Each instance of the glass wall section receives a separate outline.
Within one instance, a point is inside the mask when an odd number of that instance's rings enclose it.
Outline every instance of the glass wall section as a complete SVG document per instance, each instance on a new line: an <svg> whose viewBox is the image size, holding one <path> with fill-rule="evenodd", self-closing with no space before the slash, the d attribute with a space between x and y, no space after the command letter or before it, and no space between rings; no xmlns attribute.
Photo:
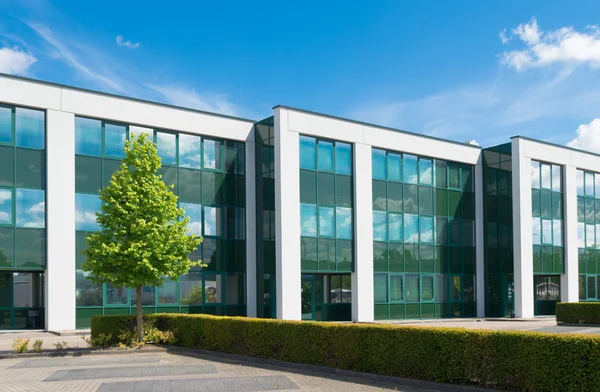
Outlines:
<svg viewBox="0 0 600 392"><path fill-rule="evenodd" d="M373 222L375 319L435 318L446 317L475 317L475 239L474 166L383 150L372 149L372 160Z"/></svg>
<svg viewBox="0 0 600 392"><path fill-rule="evenodd" d="M257 241L256 245L257 253L257 317L276 318L275 273L276 264L275 253L275 198L274 165L274 118L270 117L255 124L256 200L256 235Z"/></svg>
<svg viewBox="0 0 600 392"><path fill-rule="evenodd" d="M512 227L512 166L511 143L501 145L483 149L484 210L484 264L485 286L485 317L512 317L514 313L514 265Z"/></svg>
<svg viewBox="0 0 600 392"><path fill-rule="evenodd" d="M194 267L178 281L166 281L162 287L144 287L143 292L144 313L161 312L201 313L228 315L246 315L245 282L245 155L244 144L236 142L162 130L152 130L150 135L156 143L163 165L159 171L165 183L173 186L172 190L179 198L179 204L190 218L187 232L203 236L204 241L190 257L194 261L202 260L206 268ZM124 314L135 313L136 293L125 288L113 287L109 284L97 285L86 279L86 273L80 269L86 257L82 253L86 245L86 233L99 230L95 214L100 211L99 190L109 185L112 174L120 167L125 141L132 135L149 131L145 128L92 119L75 117L76 155L76 328L88 328L91 316L97 314Z"/></svg>
<svg viewBox="0 0 600 392"><path fill-rule="evenodd" d="M589 301L595 302L600 300L600 256L600 174L578 170L577 175L578 225L578 251L579 273L579 301Z"/></svg>
<svg viewBox="0 0 600 392"><path fill-rule="evenodd" d="M534 315L554 315L556 304L560 299L560 275L564 273L563 218L562 169L561 166L531 160L532 206L532 231L535 302Z"/></svg>
<svg viewBox="0 0 600 392"><path fill-rule="evenodd" d="M44 329L43 276L46 266L46 234L45 230L46 218L45 210L46 166L45 139L45 111L9 106L0 104L0 329Z"/></svg>

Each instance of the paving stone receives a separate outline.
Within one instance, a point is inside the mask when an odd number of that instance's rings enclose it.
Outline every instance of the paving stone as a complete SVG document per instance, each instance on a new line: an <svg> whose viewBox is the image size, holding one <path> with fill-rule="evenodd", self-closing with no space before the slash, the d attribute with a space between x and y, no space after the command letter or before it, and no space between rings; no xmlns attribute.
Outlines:
<svg viewBox="0 0 600 392"><path fill-rule="evenodd" d="M161 366L131 366L113 367L93 368L79 369L59 370L54 373L42 381L65 381L84 380L99 379L122 378L156 377L161 376L175 376L216 373L216 369L214 365L165 365Z"/></svg>
<svg viewBox="0 0 600 392"><path fill-rule="evenodd" d="M11 369L41 368L46 367L64 367L91 366L100 364L104 365L125 364L139 364L158 363L161 359L159 355L153 356L146 355L134 356L123 355L119 356L111 356L110 358L99 356L77 357L46 358L36 359L26 359L9 367Z"/></svg>

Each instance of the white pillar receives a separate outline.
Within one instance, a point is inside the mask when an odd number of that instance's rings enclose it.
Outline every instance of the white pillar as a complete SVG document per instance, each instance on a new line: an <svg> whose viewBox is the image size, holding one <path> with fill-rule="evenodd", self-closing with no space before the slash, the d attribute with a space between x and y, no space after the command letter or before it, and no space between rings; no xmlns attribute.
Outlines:
<svg viewBox="0 0 600 392"><path fill-rule="evenodd" d="M276 314L278 319L295 320L301 320L301 270L300 231L300 209L299 134L288 129L288 111L284 108L275 108L275 129L275 208L276 242Z"/></svg>
<svg viewBox="0 0 600 392"><path fill-rule="evenodd" d="M561 277L561 302L579 302L579 293L578 288L579 282L578 277L579 273L578 266L578 246L577 223L577 169L573 166L563 166L563 207L564 218L563 223L564 229L564 233L563 237L565 250L565 272Z"/></svg>
<svg viewBox="0 0 600 392"><path fill-rule="evenodd" d="M357 322L366 322L374 320L373 236L372 205L372 168L371 145L354 144L354 202L355 262L354 271L352 275L352 321Z"/></svg>
<svg viewBox="0 0 600 392"><path fill-rule="evenodd" d="M46 210L47 216L47 259L46 282L46 328L51 331L75 329L75 308L76 304L75 295L75 157L74 114L52 110L47 110L47 144L46 148L47 170Z"/></svg>
<svg viewBox="0 0 600 392"><path fill-rule="evenodd" d="M483 169L483 154L481 154L475 168L475 179L474 183L475 189L475 235L476 257L476 302L477 306L476 313L477 317L485 317L485 286L484 253L484 237L485 229L483 200L484 196Z"/></svg>
<svg viewBox="0 0 600 392"><path fill-rule="evenodd" d="M255 171L256 173L255 154L254 131L252 131L250 137L245 146L245 166L246 202L246 305L248 317L257 317L257 304L256 247L256 191L255 193L256 184Z"/></svg>
<svg viewBox="0 0 600 392"><path fill-rule="evenodd" d="M514 253L514 289L515 317L520 318L530 318L534 316L533 258L532 245L532 216L531 185L531 159L525 156L524 140L518 138L512 138L512 175L513 197L513 231Z"/></svg>

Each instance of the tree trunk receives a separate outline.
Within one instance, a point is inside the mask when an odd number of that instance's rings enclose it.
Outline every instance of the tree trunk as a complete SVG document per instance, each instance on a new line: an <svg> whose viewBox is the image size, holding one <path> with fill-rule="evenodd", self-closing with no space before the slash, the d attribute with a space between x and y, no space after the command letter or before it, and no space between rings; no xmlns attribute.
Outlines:
<svg viewBox="0 0 600 392"><path fill-rule="evenodd" d="M144 333L143 328L142 305L142 286L140 285L136 288L137 310L137 335L138 343L144 342L143 341L143 337Z"/></svg>

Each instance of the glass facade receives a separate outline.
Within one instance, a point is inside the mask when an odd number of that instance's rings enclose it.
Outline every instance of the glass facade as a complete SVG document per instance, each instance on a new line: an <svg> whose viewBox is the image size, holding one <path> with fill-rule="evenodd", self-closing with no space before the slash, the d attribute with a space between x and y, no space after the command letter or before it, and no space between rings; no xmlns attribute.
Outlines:
<svg viewBox="0 0 600 392"><path fill-rule="evenodd" d="M475 317L475 225L474 166L389 151L372 149L372 160L374 285L375 319L435 318L446 317Z"/></svg>
<svg viewBox="0 0 600 392"><path fill-rule="evenodd" d="M579 300L597 302L600 298L600 260L600 174L579 170L577 172L577 201L578 241L579 285Z"/></svg>
<svg viewBox="0 0 600 392"><path fill-rule="evenodd" d="M531 160L532 224L533 262L535 301L534 315L554 315L556 304L560 299L560 275L564 273L563 218L562 167L560 166Z"/></svg>
<svg viewBox="0 0 600 392"><path fill-rule="evenodd" d="M256 267L257 275L257 316L263 318L276 318L276 312L275 277L276 269L275 241L276 237L275 218L275 175L274 118L271 117L255 124L256 172L256 235L257 263Z"/></svg>
<svg viewBox="0 0 600 392"><path fill-rule="evenodd" d="M150 135L156 143L163 165L159 172L167 185L173 185L173 192L179 196L179 206L186 208L186 215L190 217L188 232L203 236L204 242L190 257L193 261L201 260L207 267L194 267L178 281L167 281L160 287L144 287L143 292L144 313L161 312L204 313L224 315L246 315L245 282L246 261L245 218L245 152L243 143L161 130L152 130ZM145 128L86 118L75 117L76 165L76 328L88 328L91 316L98 314L122 314L135 313L136 297L135 290L113 287L109 284L97 285L86 279L86 273L80 269L86 257L82 253L86 245L86 232L98 230L95 214L100 212L101 205L97 192L109 184L113 172L119 169L125 141L133 134L149 131Z"/></svg>
<svg viewBox="0 0 600 392"><path fill-rule="evenodd" d="M46 268L46 194L45 112L26 108L0 105L0 329L44 329L43 290L43 275Z"/></svg>
<svg viewBox="0 0 600 392"><path fill-rule="evenodd" d="M512 317L514 313L514 262L512 228L512 166L511 143L491 147L483 150L483 178L485 186L484 193L484 264L485 286L485 317Z"/></svg>

